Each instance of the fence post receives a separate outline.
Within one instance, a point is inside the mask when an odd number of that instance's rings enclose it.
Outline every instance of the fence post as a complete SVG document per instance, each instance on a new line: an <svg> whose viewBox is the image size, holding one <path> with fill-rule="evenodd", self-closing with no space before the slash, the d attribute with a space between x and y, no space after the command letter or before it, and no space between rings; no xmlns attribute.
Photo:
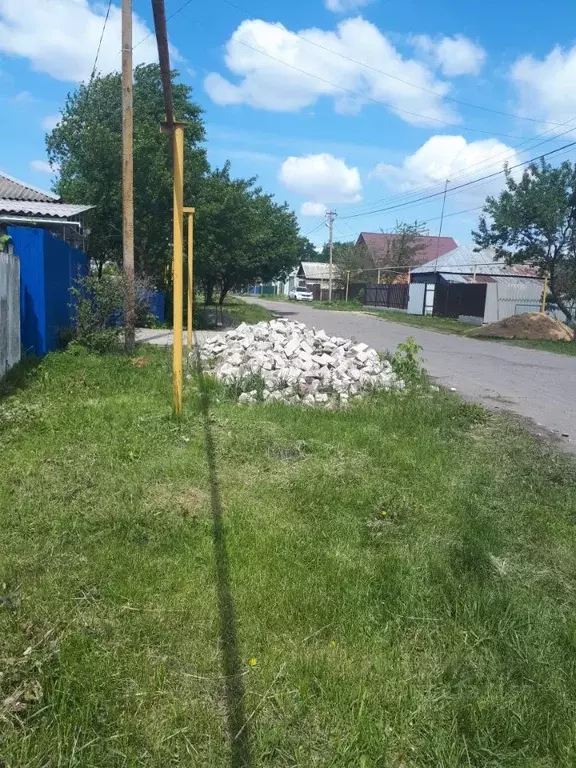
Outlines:
<svg viewBox="0 0 576 768"><path fill-rule="evenodd" d="M349 285L350 271L347 271L346 286L346 290L345 301L348 302L349 290Z"/></svg>

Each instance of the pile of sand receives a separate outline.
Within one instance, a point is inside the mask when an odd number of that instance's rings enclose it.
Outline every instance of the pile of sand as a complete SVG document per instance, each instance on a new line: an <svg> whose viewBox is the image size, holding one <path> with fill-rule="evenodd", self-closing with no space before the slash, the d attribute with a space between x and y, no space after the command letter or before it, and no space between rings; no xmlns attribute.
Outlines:
<svg viewBox="0 0 576 768"><path fill-rule="evenodd" d="M532 312L512 316L497 322L490 323L470 331L468 335L476 337L490 337L510 339L519 339L564 341L571 342L573 338L573 333L567 326L543 313Z"/></svg>

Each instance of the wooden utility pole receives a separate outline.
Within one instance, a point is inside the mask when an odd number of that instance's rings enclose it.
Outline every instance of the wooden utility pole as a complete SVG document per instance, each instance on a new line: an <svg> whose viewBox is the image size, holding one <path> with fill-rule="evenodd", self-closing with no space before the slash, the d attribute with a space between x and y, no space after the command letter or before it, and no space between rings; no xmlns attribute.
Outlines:
<svg viewBox="0 0 576 768"><path fill-rule="evenodd" d="M337 215L335 211L328 211L326 215L327 216L329 231L329 288L328 301L331 302L332 300L333 274L333 226L334 220Z"/></svg>
<svg viewBox="0 0 576 768"><path fill-rule="evenodd" d="M127 351L132 351L135 343L135 298L134 275L134 215L133 192L133 67L132 44L132 0L122 0L122 171L123 265L125 292L124 320L125 330L125 346Z"/></svg>

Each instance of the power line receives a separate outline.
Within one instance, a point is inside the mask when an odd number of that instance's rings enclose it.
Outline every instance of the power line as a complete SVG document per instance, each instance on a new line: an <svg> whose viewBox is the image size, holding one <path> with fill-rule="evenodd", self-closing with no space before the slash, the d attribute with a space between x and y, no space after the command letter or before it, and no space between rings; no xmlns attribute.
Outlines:
<svg viewBox="0 0 576 768"><path fill-rule="evenodd" d="M555 129L551 129L536 135L531 139L497 154L492 157L477 162L455 174L450 176L450 181L472 175L472 169L485 170L500 164L495 159L515 151L525 144L549 133ZM436 189L442 182L440 180L432 184L424 185L403 193L388 196L378 199L370 201L364 201L362 208L382 202L389 202L404 199L418 193ZM574 127L552 137L544 140L526 148L523 152L528 152L551 141L562 137L576 130ZM563 123L561 127L576 120L576 117L573 117ZM355 211L359 210L356 206Z"/></svg>
<svg viewBox="0 0 576 768"><path fill-rule="evenodd" d="M170 20L192 2L192 0L187 0L183 4L170 15L166 18L166 22L170 21ZM136 48L152 36L154 35L154 32L150 32L149 34L144 37L137 43L133 46L133 50Z"/></svg>
<svg viewBox="0 0 576 768"><path fill-rule="evenodd" d="M288 67L300 73L316 79L342 91L349 94L373 103L379 106L383 106L394 111L431 121L444 125L457 128L462 131L473 132L491 136L500 136L505 138L529 140L529 137L508 134L461 126L461 125L418 113L413 112L394 106L387 102L379 101L365 94L361 94L353 90L340 85L320 76L307 71L293 65L241 40L233 38L235 42Z"/></svg>
<svg viewBox="0 0 576 768"><path fill-rule="evenodd" d="M232 38L234 42L256 52L293 70L324 83L343 92L397 112L437 123L464 131L513 139L531 140L531 137L520 136L468 127L446 121L427 115L410 111L394 106L390 103L377 100L366 94L360 93L296 66L276 57L257 47L236 38ZM185 14L186 18L205 28L207 26L197 19ZM192 0L188 0L181 8L174 12L173 16L182 10Z"/></svg>
<svg viewBox="0 0 576 768"><path fill-rule="evenodd" d="M304 234L300 236L303 237L307 237L316 231L320 228L325 225L325 223L324 218L320 223Z"/></svg>
<svg viewBox="0 0 576 768"><path fill-rule="evenodd" d="M96 72L97 64L100 52L103 39L110 13L112 0L109 0L98 45L92 70L90 78L90 82L93 80Z"/></svg>
<svg viewBox="0 0 576 768"><path fill-rule="evenodd" d="M508 117L539 123L557 126L559 124L551 123L550 121L533 118L490 108L482 105L476 104L445 95L440 94L432 89L421 86L387 72L364 62L358 60L313 41L296 32L283 28L287 33L313 46L353 63L397 81L421 91L431 94L445 100L465 106ZM220 0L225 4L239 11L244 14L249 14L248 10L237 5L229 0Z"/></svg>
<svg viewBox="0 0 576 768"><path fill-rule="evenodd" d="M443 195L443 190L417 199L406 203L401 203L385 208L341 217L341 219L348 219L380 213L418 203ZM547 156L566 150L576 145L576 140L568 144L543 154L509 167L508 170L511 171L517 168L527 165ZM497 176L505 172L503 170L492 173L479 178L454 187L450 191L451 193Z"/></svg>

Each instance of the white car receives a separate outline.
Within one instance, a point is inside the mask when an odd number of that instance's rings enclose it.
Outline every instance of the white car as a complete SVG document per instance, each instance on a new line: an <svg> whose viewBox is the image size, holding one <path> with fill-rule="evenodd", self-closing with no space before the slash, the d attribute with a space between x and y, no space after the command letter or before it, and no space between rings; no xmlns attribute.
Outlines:
<svg viewBox="0 0 576 768"><path fill-rule="evenodd" d="M312 292L308 288L302 287L295 287L290 290L288 296L289 300L304 301L312 301L314 297Z"/></svg>

